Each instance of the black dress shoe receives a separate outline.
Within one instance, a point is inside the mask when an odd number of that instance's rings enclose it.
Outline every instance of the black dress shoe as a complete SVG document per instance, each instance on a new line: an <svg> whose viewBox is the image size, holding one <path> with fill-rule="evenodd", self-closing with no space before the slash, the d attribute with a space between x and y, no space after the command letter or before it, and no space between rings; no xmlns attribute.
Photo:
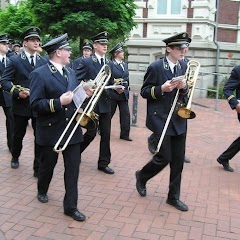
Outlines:
<svg viewBox="0 0 240 240"><path fill-rule="evenodd" d="M16 169L19 167L19 160L17 159L12 159L11 164L11 168Z"/></svg>
<svg viewBox="0 0 240 240"><path fill-rule="evenodd" d="M225 171L234 172L234 169L230 167L229 162L229 160L222 160L218 158L217 160L219 164L222 164Z"/></svg>
<svg viewBox="0 0 240 240"><path fill-rule="evenodd" d="M38 194L37 197L38 201L40 201L42 203L47 203L48 202L48 198L47 194Z"/></svg>
<svg viewBox="0 0 240 240"><path fill-rule="evenodd" d="M136 177L136 188L138 192L140 195L141 196L143 197L146 196L146 184L142 183L140 180L140 171L136 171L135 175Z"/></svg>
<svg viewBox="0 0 240 240"><path fill-rule="evenodd" d="M98 167L98 170L102 171L107 174L114 174L114 170L107 166L108 167Z"/></svg>
<svg viewBox="0 0 240 240"><path fill-rule="evenodd" d="M128 141L132 141L132 139L128 137L120 137L120 139Z"/></svg>
<svg viewBox="0 0 240 240"><path fill-rule="evenodd" d="M148 137L148 148L150 152L150 153L155 154L156 150L156 146L155 145L151 139L151 137Z"/></svg>
<svg viewBox="0 0 240 240"><path fill-rule="evenodd" d="M191 163L191 162L186 156L184 159L185 164L186 163Z"/></svg>
<svg viewBox="0 0 240 240"><path fill-rule="evenodd" d="M173 206L177 209L181 211L188 211L188 206L179 200L173 200L167 199L166 203L167 203Z"/></svg>
<svg viewBox="0 0 240 240"><path fill-rule="evenodd" d="M65 210L64 214L73 218L74 220L79 221L85 221L86 217L85 215L78 210L73 210L75 211L67 212Z"/></svg>

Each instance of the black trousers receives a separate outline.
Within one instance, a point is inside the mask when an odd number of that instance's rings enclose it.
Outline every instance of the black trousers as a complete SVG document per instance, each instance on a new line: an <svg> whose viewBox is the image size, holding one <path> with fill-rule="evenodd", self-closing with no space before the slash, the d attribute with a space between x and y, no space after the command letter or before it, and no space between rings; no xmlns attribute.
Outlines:
<svg viewBox="0 0 240 240"><path fill-rule="evenodd" d="M99 124L98 129L99 127L101 137L100 142L100 146L98 163L98 167L107 167L111 160L110 141L111 125L111 113L100 113L99 116ZM82 143L81 144L81 153L87 148L89 144L93 141L95 137L97 132L97 128L92 130L87 130L83 137L84 139Z"/></svg>
<svg viewBox="0 0 240 240"><path fill-rule="evenodd" d="M19 157L20 156L23 145L22 146L23 139L26 133L28 122L29 119L31 119L32 127L33 127L34 135L35 137L36 122L36 118L34 117L30 117L15 115L14 113L14 132L13 137L12 156L13 160L17 160ZM40 156L40 148L38 144L37 145L34 137L34 156L33 171L37 173L39 168Z"/></svg>
<svg viewBox="0 0 240 240"><path fill-rule="evenodd" d="M3 108L4 113L6 118L6 124L7 140L7 144L10 151L11 151L13 144L14 125L14 121L13 116L11 109L11 107L6 107L2 106Z"/></svg>
<svg viewBox="0 0 240 240"><path fill-rule="evenodd" d="M238 139L235 139L227 149L227 150L222 153L219 157L219 159L224 160L222 161L227 160L231 160L240 150L240 137L236 138Z"/></svg>
<svg viewBox="0 0 240 240"><path fill-rule="evenodd" d="M111 116L112 118L115 113L117 106L119 107L120 123L120 137L123 138L129 138L130 126L130 113L129 109L128 100L117 100L111 99Z"/></svg>
<svg viewBox="0 0 240 240"><path fill-rule="evenodd" d="M64 169L65 169L64 174L65 194L63 203L64 211L72 211L77 209L78 195L78 185L79 169L81 160L80 147L80 143L78 144L68 145L66 149L63 151ZM39 171L38 178L38 194L47 194L51 180L53 176L54 171L58 158L58 153L53 151L53 146L41 146L41 158Z"/></svg>
<svg viewBox="0 0 240 240"><path fill-rule="evenodd" d="M140 180L145 183L157 174L162 170L169 164L170 166L170 175L169 188L168 199L175 200L179 200L180 195L181 177L182 172L184 163L185 150L186 134L175 136L165 136L161 146L160 150L157 154L153 156L152 160L148 163L141 169L140 176ZM158 134L158 140L160 137Z"/></svg>

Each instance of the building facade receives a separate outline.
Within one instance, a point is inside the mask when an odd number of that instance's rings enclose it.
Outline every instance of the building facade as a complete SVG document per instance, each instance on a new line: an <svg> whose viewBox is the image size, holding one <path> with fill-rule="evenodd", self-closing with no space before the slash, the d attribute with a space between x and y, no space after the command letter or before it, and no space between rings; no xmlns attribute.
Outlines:
<svg viewBox="0 0 240 240"><path fill-rule="evenodd" d="M188 32L192 39L189 52L186 56L190 59L195 59L201 63L201 73L219 73L217 81L221 81L225 76L227 77L233 67L240 64L240 6L240 0L134 0L137 6L135 20L137 27L132 30L127 42L129 53L129 65L132 87L133 90L138 90L142 84L144 74L149 64L159 58L164 56L165 50L165 46L162 40L173 35L184 31ZM216 80L216 75L214 77L209 74L201 84L203 88L213 85Z"/></svg>

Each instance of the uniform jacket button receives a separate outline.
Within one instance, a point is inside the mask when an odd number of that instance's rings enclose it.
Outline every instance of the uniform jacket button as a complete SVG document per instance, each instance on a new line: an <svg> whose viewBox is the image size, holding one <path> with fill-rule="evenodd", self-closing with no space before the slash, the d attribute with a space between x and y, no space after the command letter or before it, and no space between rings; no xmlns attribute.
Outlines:
<svg viewBox="0 0 240 240"><path fill-rule="evenodd" d="M53 124L49 123L48 125L51 126Z"/></svg>
<svg viewBox="0 0 240 240"><path fill-rule="evenodd" d="M66 121L68 121L68 118L66 118Z"/></svg>
<svg viewBox="0 0 240 240"><path fill-rule="evenodd" d="M69 108L65 108L65 111L69 110L67 109Z"/></svg>

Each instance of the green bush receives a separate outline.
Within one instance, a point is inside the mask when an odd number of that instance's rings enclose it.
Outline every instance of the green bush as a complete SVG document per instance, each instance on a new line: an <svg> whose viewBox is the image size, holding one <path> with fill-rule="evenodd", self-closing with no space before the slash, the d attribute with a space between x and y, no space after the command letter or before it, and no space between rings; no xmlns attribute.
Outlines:
<svg viewBox="0 0 240 240"><path fill-rule="evenodd" d="M223 92L224 84L226 83L227 79L225 78L219 85L218 99L226 99L226 98ZM216 92L208 91L207 92L207 98L216 98L216 94L217 94ZM213 87L208 87L209 90L215 90L215 91L217 90L217 86L211 86Z"/></svg>

